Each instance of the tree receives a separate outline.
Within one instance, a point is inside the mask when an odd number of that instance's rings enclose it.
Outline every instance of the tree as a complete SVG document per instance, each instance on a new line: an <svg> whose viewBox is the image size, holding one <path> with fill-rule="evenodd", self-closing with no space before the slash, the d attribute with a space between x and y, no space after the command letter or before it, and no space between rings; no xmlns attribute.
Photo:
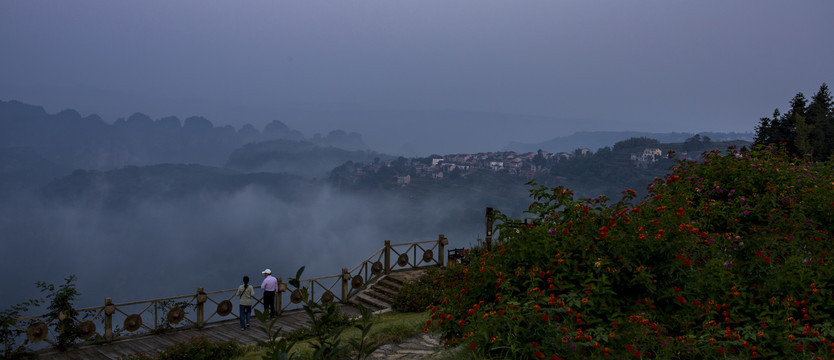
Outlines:
<svg viewBox="0 0 834 360"><path fill-rule="evenodd" d="M684 142L683 149L687 151L696 151L701 149L701 138L699 134L698 134L686 139Z"/></svg>
<svg viewBox="0 0 834 360"><path fill-rule="evenodd" d="M804 116L795 113L794 117L794 121L796 124L796 135L794 141L794 145L800 154L809 154L813 155L814 149L812 137L814 132L814 125L809 123Z"/></svg>
<svg viewBox="0 0 834 360"><path fill-rule="evenodd" d="M820 160L826 159L832 155L832 146L834 146L834 106L832 101L832 97L828 88L827 84L823 83L816 94L811 99L811 103L808 105L805 116L806 122L815 129L809 136L808 140L813 149L814 158Z"/></svg>
<svg viewBox="0 0 834 360"><path fill-rule="evenodd" d="M702 136L699 134L698 134L686 139L683 145L683 149L687 151L694 151L703 150L707 148L711 143L711 139L707 136Z"/></svg>
<svg viewBox="0 0 834 360"><path fill-rule="evenodd" d="M40 288L42 292L47 292L46 298L49 302L47 317L51 321L55 322L54 329L58 335L55 346L59 351L64 351L74 343L78 339L77 320L78 313L73 306L75 300L81 294L77 291L74 283L77 279L76 275L69 275L65 280L64 284L58 286L41 282L36 282L36 286Z"/></svg>
<svg viewBox="0 0 834 360"><path fill-rule="evenodd" d="M543 154L543 150L539 149L536 154L533 158L532 163L536 166L540 168L543 168L547 166L547 161L544 156Z"/></svg>
<svg viewBox="0 0 834 360"><path fill-rule="evenodd" d="M642 148L655 147L659 146L660 142L656 139L644 137L633 137L628 139L620 141L614 144L613 151L618 152L623 150L627 150L633 148Z"/></svg>
<svg viewBox="0 0 834 360"><path fill-rule="evenodd" d="M757 127L755 143L760 145L784 143L787 150L792 153L799 155L811 154L815 160L824 160L834 155L834 103L827 84L823 83L816 94L811 98L810 103L801 92L796 94L790 101L790 109L782 115L777 108L771 118L761 118Z"/></svg>
<svg viewBox="0 0 834 360"><path fill-rule="evenodd" d="M778 143L780 139L777 139L776 128L776 124L779 120L781 114L778 108L773 111L772 119L767 117L760 118L760 123L756 127L756 134L754 143L760 145L774 143Z"/></svg>
<svg viewBox="0 0 834 360"><path fill-rule="evenodd" d="M27 351L23 345L24 344L16 345L15 340L23 331L17 329L18 318L19 318L33 307L38 307L42 299L33 299L13 305L6 309L0 311L0 335L4 340L2 355L2 359L9 359L24 358L28 356Z"/></svg>

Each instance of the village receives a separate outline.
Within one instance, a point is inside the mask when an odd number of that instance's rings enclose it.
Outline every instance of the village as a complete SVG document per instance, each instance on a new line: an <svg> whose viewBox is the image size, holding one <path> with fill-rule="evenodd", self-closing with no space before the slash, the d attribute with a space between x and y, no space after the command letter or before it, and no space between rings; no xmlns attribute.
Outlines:
<svg viewBox="0 0 834 360"><path fill-rule="evenodd" d="M355 183L361 179L371 177L381 181L394 183L401 187L407 187L416 178L441 180L446 179L465 178L475 173L486 171L531 179L542 174L551 174L552 165L579 157L589 157L595 155L589 148L578 148L573 153L563 152L549 152L541 149L536 152L517 153L512 151L489 152L470 154L433 155L428 157L407 159L402 157L390 160L361 163L348 163L333 171L344 181ZM649 147L640 152L629 153L628 158L632 165L639 168L646 168L664 158L664 152L659 148ZM601 151L610 149L605 147Z"/></svg>

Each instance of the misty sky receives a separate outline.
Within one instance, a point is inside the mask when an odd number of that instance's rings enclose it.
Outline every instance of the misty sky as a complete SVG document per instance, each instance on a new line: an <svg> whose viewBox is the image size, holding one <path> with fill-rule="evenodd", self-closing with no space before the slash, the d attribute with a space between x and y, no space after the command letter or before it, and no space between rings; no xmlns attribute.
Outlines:
<svg viewBox="0 0 834 360"><path fill-rule="evenodd" d="M360 116L320 124L305 116L281 117L287 109L374 111L447 109L545 116L566 133L548 132L525 140L542 141L578 130L707 131L752 131L759 117L768 116L775 107L784 108L797 91L811 95L824 82L834 85L834 1L735 0L731 1L521 1L279 1L119 1L73 1L0 1L0 99L43 105L50 113L73 107L83 115L100 114L108 123L139 111L153 117L203 115L217 125L253 123L257 128L276 118L309 136L338 128L367 134L375 124L363 123ZM397 130L398 120L391 118L390 130Z"/></svg>

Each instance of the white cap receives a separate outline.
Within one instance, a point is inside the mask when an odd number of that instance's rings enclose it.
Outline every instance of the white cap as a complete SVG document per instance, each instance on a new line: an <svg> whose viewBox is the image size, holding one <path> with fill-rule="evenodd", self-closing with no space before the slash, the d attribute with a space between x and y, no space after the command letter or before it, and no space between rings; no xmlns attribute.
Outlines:
<svg viewBox="0 0 834 360"><path fill-rule="evenodd" d="M269 269L265 269L265 270L261 272L264 274L271 274L271 270Z"/></svg>

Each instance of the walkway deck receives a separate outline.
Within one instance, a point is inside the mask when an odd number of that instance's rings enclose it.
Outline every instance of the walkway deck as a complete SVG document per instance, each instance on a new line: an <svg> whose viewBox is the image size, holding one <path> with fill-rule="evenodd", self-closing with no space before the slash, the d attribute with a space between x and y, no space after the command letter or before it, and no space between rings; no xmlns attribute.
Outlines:
<svg viewBox="0 0 834 360"><path fill-rule="evenodd" d="M236 339L241 344L249 344L267 340L266 335L258 328L261 324L253 315L251 326L246 330L241 330L237 319L211 323L201 328L191 328L176 330L161 334L148 334L122 337L109 343L79 345L64 352L60 352L51 349L38 352L40 358L61 360L68 359L119 359L124 356L140 353L151 354L170 345L187 341L192 338L203 336L214 341L225 341ZM275 327L280 328L282 333L290 332L307 326L308 317L301 308L284 312L277 320ZM419 350L409 349L410 344L403 349L393 349L398 355L391 358L413 359L419 358L434 350L426 348ZM423 275L425 270L419 269L400 271L387 276L396 277L401 282L407 281ZM360 313L356 307L350 304L339 304L343 313L359 317ZM424 347L425 339L414 339L418 347ZM363 292L375 292L373 284L369 284ZM383 307L390 307L386 303ZM387 351L380 351L382 355Z"/></svg>
<svg viewBox="0 0 834 360"><path fill-rule="evenodd" d="M250 328L246 330L241 330L237 319L208 324L204 327L179 330L157 335L144 335L122 338L106 344L90 345L83 345L64 352L58 352L53 350L39 353L39 358L45 359L72 360L118 359L124 356L139 353L151 354L170 345L184 342L192 338L202 336L215 341L225 341L236 339L242 344L247 344L267 340L266 335L259 329L260 323L253 315ZM299 309L285 312L276 320L276 328L280 327L282 333L293 331L299 328L307 326L307 317L303 310ZM348 305L341 305L343 312L353 315L359 315L359 311L355 307Z"/></svg>

